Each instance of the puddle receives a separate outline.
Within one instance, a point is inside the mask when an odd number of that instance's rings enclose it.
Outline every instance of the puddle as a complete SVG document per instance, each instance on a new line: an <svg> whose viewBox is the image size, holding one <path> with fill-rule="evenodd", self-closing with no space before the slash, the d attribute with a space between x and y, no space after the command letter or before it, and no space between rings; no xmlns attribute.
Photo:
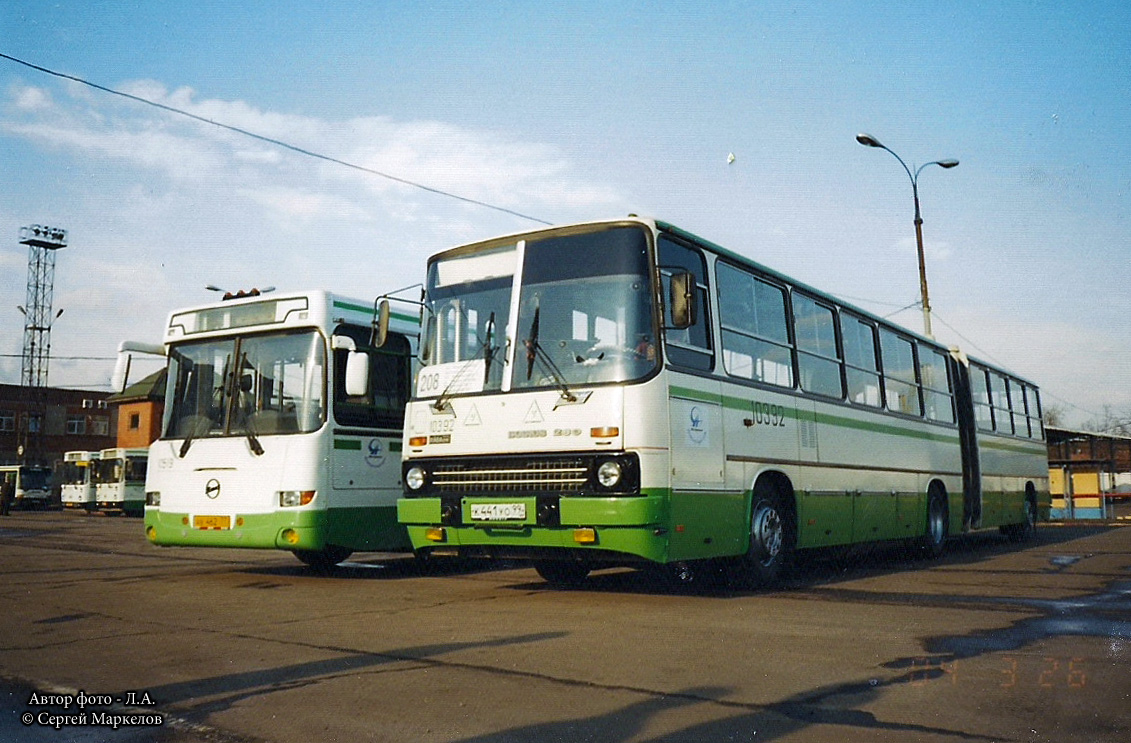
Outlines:
<svg viewBox="0 0 1131 743"><path fill-rule="evenodd" d="M1046 615L1021 619L1007 627L974 632L966 635L941 636L927 639L923 649L938 657L932 658L932 666L994 653L1013 652L1054 637L1096 637L1109 639L1112 658L1122 657L1131 643L1131 582L1121 581L1112 584L1102 593L1060 600L1016 599L1001 599L1000 602L1042 610ZM907 669L923 663L923 658L901 658L884 666L893 669Z"/></svg>

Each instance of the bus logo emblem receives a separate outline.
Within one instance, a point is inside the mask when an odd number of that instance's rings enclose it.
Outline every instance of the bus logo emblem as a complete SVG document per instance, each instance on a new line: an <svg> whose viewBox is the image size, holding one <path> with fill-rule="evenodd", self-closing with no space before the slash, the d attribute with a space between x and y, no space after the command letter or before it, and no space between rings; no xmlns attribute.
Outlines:
<svg viewBox="0 0 1131 743"><path fill-rule="evenodd" d="M702 412L698 406L692 406L689 412L689 417L690 427L688 430L688 436L691 443L696 446L704 446L707 438L707 431L703 426Z"/></svg>
<svg viewBox="0 0 1131 743"><path fill-rule="evenodd" d="M215 499L220 495L221 487L220 482L215 479L210 479L205 486L205 495L211 499Z"/></svg>
<svg viewBox="0 0 1131 743"><path fill-rule="evenodd" d="M366 459L367 464L372 467L381 467L385 460L384 448L380 439L373 438L367 444L368 453Z"/></svg>

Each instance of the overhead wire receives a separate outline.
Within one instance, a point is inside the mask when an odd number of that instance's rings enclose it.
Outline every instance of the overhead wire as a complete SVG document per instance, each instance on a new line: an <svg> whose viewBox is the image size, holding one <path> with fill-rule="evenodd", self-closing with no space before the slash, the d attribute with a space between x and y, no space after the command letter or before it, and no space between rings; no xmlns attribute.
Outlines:
<svg viewBox="0 0 1131 743"><path fill-rule="evenodd" d="M217 121L171 106L118 90L72 75L53 70L1 52L0 58L4 59L48 75L78 83L104 92L146 105L286 149L293 152L376 176L427 192L546 225L553 224L545 220L511 209L451 192L415 181L310 150L287 142L232 125Z"/></svg>

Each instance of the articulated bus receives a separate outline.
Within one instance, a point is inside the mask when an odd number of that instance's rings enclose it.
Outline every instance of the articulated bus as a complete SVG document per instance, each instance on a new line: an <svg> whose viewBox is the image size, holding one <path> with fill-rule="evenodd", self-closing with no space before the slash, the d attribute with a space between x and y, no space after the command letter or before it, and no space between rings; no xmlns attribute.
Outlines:
<svg viewBox="0 0 1131 743"><path fill-rule="evenodd" d="M168 373L161 435L149 448L144 530L153 544L277 549L291 551L307 565L323 568L340 563L354 551L409 551L405 529L396 522L395 502L400 491L400 455L404 408L411 386L412 362L420 329L417 315L394 314L387 342L379 350L372 347L375 302L351 299L323 291L271 294L252 292L215 303L176 311L169 316L164 342Z"/></svg>
<svg viewBox="0 0 1131 743"><path fill-rule="evenodd" d="M91 464L95 489L95 504L101 511L117 513L133 516L140 516L144 513L148 450L144 448L109 448L101 451L98 459Z"/></svg>
<svg viewBox="0 0 1131 743"><path fill-rule="evenodd" d="M910 540L937 556L948 536L992 527L1023 540L1049 512L1048 473L1038 389L1029 381L945 347L664 222L631 218L537 230L456 248L433 256L428 262L422 366L406 416L403 463L405 491L397 510L417 550L471 556L532 558L541 577L554 584L577 584L593 569L615 565L662 566L684 581L719 563L757 585L777 580L797 550L884 540Z"/></svg>
<svg viewBox="0 0 1131 743"><path fill-rule="evenodd" d="M102 452L80 451L65 452L60 474L61 482L60 498L64 508L82 509L91 512L95 505L95 487L92 463L100 458Z"/></svg>

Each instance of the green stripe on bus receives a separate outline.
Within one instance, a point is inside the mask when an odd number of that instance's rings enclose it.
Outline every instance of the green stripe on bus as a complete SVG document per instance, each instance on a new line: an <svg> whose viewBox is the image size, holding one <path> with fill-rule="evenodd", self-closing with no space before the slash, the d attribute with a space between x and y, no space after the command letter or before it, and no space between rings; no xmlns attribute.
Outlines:
<svg viewBox="0 0 1131 743"><path fill-rule="evenodd" d="M936 431L915 429L891 424L873 422L827 413L815 413L812 418L818 423L837 427L938 442L954 445L960 444L958 434L942 433ZM728 409L746 412L751 410L754 400L723 395L690 388L671 386L670 396L707 403L718 404ZM983 438L979 440L983 446L1020 453L1036 454L1043 451L1043 446L1038 443L1030 444L1020 443L1016 444L992 441ZM787 418L798 420L801 415L796 406L782 405L783 413ZM809 420L808 413L804 419Z"/></svg>
<svg viewBox="0 0 1131 743"><path fill-rule="evenodd" d="M334 439L334 449L341 450L360 451L362 447L360 439Z"/></svg>
<svg viewBox="0 0 1131 743"><path fill-rule="evenodd" d="M334 308L370 314L374 314L374 308L370 306L359 305L339 300L334 300L333 303ZM414 324L419 324L419 318L411 315L395 312L391 312L390 317L394 319L410 322Z"/></svg>

